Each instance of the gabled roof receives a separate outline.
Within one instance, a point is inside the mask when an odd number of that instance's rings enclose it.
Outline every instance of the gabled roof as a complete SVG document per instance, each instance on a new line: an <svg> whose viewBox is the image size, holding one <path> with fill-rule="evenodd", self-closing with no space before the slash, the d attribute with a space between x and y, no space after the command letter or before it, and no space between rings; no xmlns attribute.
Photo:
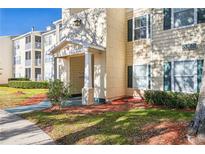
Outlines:
<svg viewBox="0 0 205 154"><path fill-rule="evenodd" d="M98 45L86 44L80 41L76 40L71 40L66 37L64 38L60 41L61 42L56 43L53 47L48 50L48 52L52 54L59 50L67 44L73 44L81 46L84 48L89 48L101 51L105 51L105 48L101 46Z"/></svg>

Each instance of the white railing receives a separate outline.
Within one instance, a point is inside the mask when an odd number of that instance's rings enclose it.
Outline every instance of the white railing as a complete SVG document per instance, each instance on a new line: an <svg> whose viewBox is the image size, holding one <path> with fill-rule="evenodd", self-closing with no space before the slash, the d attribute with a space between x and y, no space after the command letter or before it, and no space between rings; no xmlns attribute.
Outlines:
<svg viewBox="0 0 205 154"><path fill-rule="evenodd" d="M30 66L31 64L31 60L25 60L25 66Z"/></svg>
<svg viewBox="0 0 205 154"><path fill-rule="evenodd" d="M26 44L25 45L25 49L30 49L31 47L31 42L30 42Z"/></svg>
<svg viewBox="0 0 205 154"><path fill-rule="evenodd" d="M35 42L35 48L37 49L41 49L41 42Z"/></svg>
<svg viewBox="0 0 205 154"><path fill-rule="evenodd" d="M41 64L41 59L35 59L35 66L40 66Z"/></svg>

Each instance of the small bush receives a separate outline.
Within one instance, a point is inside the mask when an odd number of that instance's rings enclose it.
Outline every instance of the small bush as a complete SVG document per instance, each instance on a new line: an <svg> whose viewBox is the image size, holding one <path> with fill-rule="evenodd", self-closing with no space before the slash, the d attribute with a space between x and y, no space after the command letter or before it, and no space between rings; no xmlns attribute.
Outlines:
<svg viewBox="0 0 205 154"><path fill-rule="evenodd" d="M177 108L182 109L187 108L192 109L196 108L196 107L198 100L199 94L197 93L190 94L186 93L178 92L168 92L162 91L147 90L144 94L144 98L146 102L151 104L162 105L171 108Z"/></svg>
<svg viewBox="0 0 205 154"><path fill-rule="evenodd" d="M49 81L49 85L48 98L51 100L52 104L59 104L57 105L61 106L62 101L67 99L71 97L70 89L70 85L69 84L65 84L61 81L57 79L53 81L51 80Z"/></svg>
<svg viewBox="0 0 205 154"><path fill-rule="evenodd" d="M30 81L30 79L26 78L8 78L8 81Z"/></svg>
<svg viewBox="0 0 205 154"><path fill-rule="evenodd" d="M47 89L48 87L48 82L43 81L43 82L28 81L9 81L8 86L11 87L15 88L30 89Z"/></svg>

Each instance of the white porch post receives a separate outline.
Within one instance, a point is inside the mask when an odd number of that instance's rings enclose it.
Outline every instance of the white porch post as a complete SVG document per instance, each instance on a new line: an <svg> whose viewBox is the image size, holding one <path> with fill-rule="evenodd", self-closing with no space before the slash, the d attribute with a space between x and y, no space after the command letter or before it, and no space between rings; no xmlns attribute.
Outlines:
<svg viewBox="0 0 205 154"><path fill-rule="evenodd" d="M93 84L92 79L93 81L92 76L92 64L93 66L92 61L92 54L86 50L85 55L85 62L84 77L84 86L82 90L82 104L84 105L93 104L93 100L94 92L92 82Z"/></svg>

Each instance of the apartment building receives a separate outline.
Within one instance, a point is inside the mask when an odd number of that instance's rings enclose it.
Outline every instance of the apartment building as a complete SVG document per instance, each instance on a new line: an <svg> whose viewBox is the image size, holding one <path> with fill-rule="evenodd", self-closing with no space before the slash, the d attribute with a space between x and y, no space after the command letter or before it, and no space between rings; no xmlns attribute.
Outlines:
<svg viewBox="0 0 205 154"><path fill-rule="evenodd" d="M11 78L12 76L12 55L13 57L12 52L12 38L14 37L10 36L4 36L0 37L0 84L4 84L8 83L8 78Z"/></svg>
<svg viewBox="0 0 205 154"><path fill-rule="evenodd" d="M30 79L34 81L39 81L43 79L42 76L42 52L43 54L42 47L41 36L41 32L36 31L32 30L31 32L21 35L12 39L13 41L13 77L17 78L21 77L25 77Z"/></svg>
<svg viewBox="0 0 205 154"><path fill-rule="evenodd" d="M195 92L199 91L201 82L203 61L205 50L204 41L205 23L205 9L190 8L188 9L182 8L174 9L168 8L164 9L159 9L63 9L63 15L62 22L65 27L62 32L67 37L63 39L50 51L61 63L58 68L61 72L59 77L62 81L71 83L75 89L75 93L81 93L82 88L82 100L84 104L99 102L110 100L125 96L132 96L139 97L143 95L143 91L148 89L157 90L161 90L181 92Z"/></svg>
<svg viewBox="0 0 205 154"><path fill-rule="evenodd" d="M189 8L177 8L175 9L167 8L165 9L134 9L133 11L129 11L126 16L127 22L127 32L126 55L126 61L127 83L126 88L127 86L126 94L137 96L143 95L143 90L147 89L171 91L191 93L194 92L198 92L200 88L202 76L203 63L205 51L205 9Z"/></svg>
<svg viewBox="0 0 205 154"><path fill-rule="evenodd" d="M92 9L68 9L62 9L62 19L55 22L44 32L33 32L22 35L13 39L14 49L14 59L15 63L14 68L14 73L15 77L29 77L33 80L47 80L56 78L60 79L65 83L71 84L72 94L82 94L82 104L101 103L126 96L142 97L144 90L150 89L191 93L199 91L202 78L202 73L205 50L205 9L198 8L179 8L173 9L169 8L145 9L108 9L104 8ZM41 59L41 65L36 65L36 59ZM42 44L40 47L35 44Z"/></svg>
<svg viewBox="0 0 205 154"><path fill-rule="evenodd" d="M104 102L109 99L115 99L125 95L125 69L126 29L126 9L63 9L62 16L62 23L64 27L62 31L63 39L59 42L49 51L53 56L57 58L59 62L57 68L59 73L58 75L61 80L68 83L71 83L71 87L74 94L82 93L82 104L88 104Z"/></svg>
<svg viewBox="0 0 205 154"><path fill-rule="evenodd" d="M60 20L53 22L53 24L47 27L45 32L42 32L42 36L43 58L43 69L42 73L43 77L43 80L47 80L47 81L51 79L52 80L57 78L57 59L51 55L48 51L58 42L59 42L62 37L62 23L61 18Z"/></svg>

